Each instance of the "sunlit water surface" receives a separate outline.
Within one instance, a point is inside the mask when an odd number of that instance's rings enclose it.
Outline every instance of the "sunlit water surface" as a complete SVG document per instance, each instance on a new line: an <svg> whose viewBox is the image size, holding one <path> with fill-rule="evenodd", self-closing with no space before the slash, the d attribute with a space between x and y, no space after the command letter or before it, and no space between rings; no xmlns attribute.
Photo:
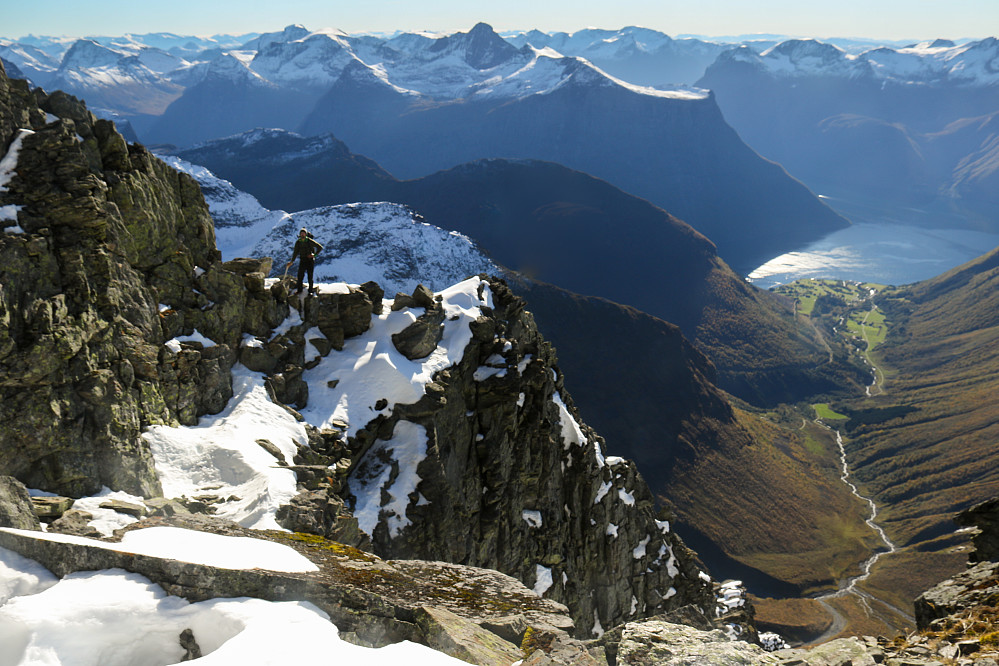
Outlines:
<svg viewBox="0 0 999 666"><path fill-rule="evenodd" d="M990 251L999 245L999 234L959 229L935 229L893 224L858 223L831 234L801 250L776 257L749 273L747 280L764 289L804 278L829 278L897 285L913 283L933 277Z"/></svg>

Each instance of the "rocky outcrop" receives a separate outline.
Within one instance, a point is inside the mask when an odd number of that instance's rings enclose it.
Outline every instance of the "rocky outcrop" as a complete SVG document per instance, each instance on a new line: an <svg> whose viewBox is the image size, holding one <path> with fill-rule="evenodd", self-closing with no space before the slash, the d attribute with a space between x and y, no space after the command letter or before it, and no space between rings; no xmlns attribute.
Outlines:
<svg viewBox="0 0 999 666"><path fill-rule="evenodd" d="M353 492L389 467L393 479L400 469L393 456L393 437L401 423L416 424L427 437L427 455L415 470L421 480L402 517L389 508L389 487L367 492L382 492L382 513L371 534L374 551L385 557L412 557L494 568L522 580L544 596L568 604L581 636L592 637L621 622L692 604L713 613L714 601L709 578L698 569L692 554L670 529L668 515L656 513L656 501L633 464L620 458L604 458L602 439L582 422L564 387L552 347L542 338L524 304L503 282L492 278L479 286L491 294L492 307L471 326L472 337L459 364L437 373L418 402L385 410L352 438L351 449L364 453L350 474ZM394 526L403 518L409 525L397 530ZM416 303L417 295L400 300Z"/></svg>
<svg viewBox="0 0 999 666"><path fill-rule="evenodd" d="M971 538L976 550L970 558L972 562L994 562L999 561L999 498L992 498L962 512L955 517L957 523L964 526L977 528L977 533Z"/></svg>
<svg viewBox="0 0 999 666"><path fill-rule="evenodd" d="M689 664L710 664L714 666L751 666L782 663L780 659L764 652L760 646L733 639L724 632L718 629L706 631L685 625L656 620L649 621L628 623L619 628L619 633L608 647L608 663L650 666L683 666Z"/></svg>
<svg viewBox="0 0 999 666"><path fill-rule="evenodd" d="M166 423L195 424L200 414L221 411L231 394L230 372L243 332L267 330L283 319L288 309L257 289L263 280L221 264L215 247L213 224L195 181L168 168L139 145L126 143L110 122L96 119L81 102L61 92L47 94L0 74L0 145L7 150L19 134L22 138L11 180L0 191L0 206L15 210L0 235L0 385L0 474L13 475L31 487L73 496L93 494L105 486L147 496L160 493L150 454L138 434L148 425Z"/></svg>
<svg viewBox="0 0 999 666"><path fill-rule="evenodd" d="M345 638L364 645L377 646L404 640L414 640L461 658L476 656L474 663L511 663L521 657L520 640L529 627L558 636L557 641L568 641L572 623L564 606L538 597L513 578L494 571L437 562L387 561L349 547L314 536L273 532L259 533L211 519L175 519L171 521L147 520L133 529L169 524L232 536L264 538L292 547L320 567L316 573L294 573L260 570L235 570L114 550L113 543L96 540L89 544L46 540L22 531L0 530L0 545L41 563L60 578L72 572L119 568L145 576L171 593L194 602L212 598L249 596L273 601L308 600L329 614ZM505 662L480 660L476 657L492 653L513 657ZM502 631L518 622L522 625L519 634Z"/></svg>
<svg viewBox="0 0 999 666"><path fill-rule="evenodd" d="M0 476L0 526L31 530L41 530L40 522L34 510L27 490L24 485L12 477L6 476Z"/></svg>

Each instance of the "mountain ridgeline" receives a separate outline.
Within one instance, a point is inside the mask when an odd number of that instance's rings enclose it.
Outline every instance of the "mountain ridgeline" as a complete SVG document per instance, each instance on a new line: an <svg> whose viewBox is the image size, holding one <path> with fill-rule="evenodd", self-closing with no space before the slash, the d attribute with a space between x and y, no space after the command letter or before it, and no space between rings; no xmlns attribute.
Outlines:
<svg viewBox="0 0 999 666"><path fill-rule="evenodd" d="M882 47L854 56L834 46L810 40L789 40L759 54L746 46L724 52L697 83L713 90L725 118L747 143L769 159L776 160L815 191L829 196L856 221L879 221L884 218L931 224L943 217L950 224L993 231L999 227L995 212L997 199L996 113L999 108L999 84L993 63L999 51L999 41L991 38L958 46L949 42L918 45L896 51Z"/></svg>

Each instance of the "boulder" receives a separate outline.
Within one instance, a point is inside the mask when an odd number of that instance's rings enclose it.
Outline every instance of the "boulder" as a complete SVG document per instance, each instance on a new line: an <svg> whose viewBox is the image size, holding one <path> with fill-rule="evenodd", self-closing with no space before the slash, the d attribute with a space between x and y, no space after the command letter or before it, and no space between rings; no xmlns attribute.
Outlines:
<svg viewBox="0 0 999 666"><path fill-rule="evenodd" d="M109 509L138 519L146 515L148 511L145 506L116 499L112 499L101 503L99 507L103 509Z"/></svg>
<svg viewBox="0 0 999 666"><path fill-rule="evenodd" d="M420 606L414 613L414 619L429 647L467 662L484 666L507 666L523 657L519 647L501 638L494 633L446 609L429 606Z"/></svg>
<svg viewBox="0 0 999 666"><path fill-rule="evenodd" d="M37 497L31 497L31 501L34 507L34 511L39 518L57 518L61 516L72 507L74 500L68 497L54 496L41 496Z"/></svg>
<svg viewBox="0 0 999 666"><path fill-rule="evenodd" d="M616 647L616 663L655 666L685 666L689 664L710 664L714 666L737 666L780 664L781 660L775 656L764 652L759 646L740 641L733 641L721 630L702 631L691 627L658 621L627 623L622 630L620 643Z"/></svg>
<svg viewBox="0 0 999 666"><path fill-rule="evenodd" d="M92 538L100 538L103 536L99 530L89 524L94 518L92 514L85 511L75 509L71 509L62 514L62 516L50 524L48 531L53 532L77 536Z"/></svg>
<svg viewBox="0 0 999 666"><path fill-rule="evenodd" d="M394 345L409 361L424 358L430 355L436 348L443 336L445 313L439 306L428 310L400 332L392 334L391 338Z"/></svg>
<svg viewBox="0 0 999 666"><path fill-rule="evenodd" d="M0 476L0 527L9 527L28 530L41 530L39 518L25 486L17 480L9 476Z"/></svg>
<svg viewBox="0 0 999 666"><path fill-rule="evenodd" d="M261 258L236 258L222 263L222 268L228 271L244 276L250 275L256 273L269 274L271 270L273 261L271 257L265 257Z"/></svg>

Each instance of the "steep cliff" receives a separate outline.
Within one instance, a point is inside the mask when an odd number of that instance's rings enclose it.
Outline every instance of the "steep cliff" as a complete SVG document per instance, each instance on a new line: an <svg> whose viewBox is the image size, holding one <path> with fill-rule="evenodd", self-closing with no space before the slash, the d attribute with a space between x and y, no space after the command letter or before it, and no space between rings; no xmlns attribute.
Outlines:
<svg viewBox="0 0 999 666"><path fill-rule="evenodd" d="M245 288L244 277L223 268L215 248L212 222L195 181L172 170L137 145L128 145L109 122L95 119L78 100L59 92L48 95L0 73L0 139L7 150L5 186L0 189L4 231L0 239L0 413L5 426L0 434L0 473L15 475L34 488L75 495L94 493L104 485L146 495L159 492L149 455L137 435L152 423L194 422L199 414L221 410L231 394L228 375L242 330L282 316L274 303ZM172 352L163 342L196 329L220 344L213 347Z"/></svg>

